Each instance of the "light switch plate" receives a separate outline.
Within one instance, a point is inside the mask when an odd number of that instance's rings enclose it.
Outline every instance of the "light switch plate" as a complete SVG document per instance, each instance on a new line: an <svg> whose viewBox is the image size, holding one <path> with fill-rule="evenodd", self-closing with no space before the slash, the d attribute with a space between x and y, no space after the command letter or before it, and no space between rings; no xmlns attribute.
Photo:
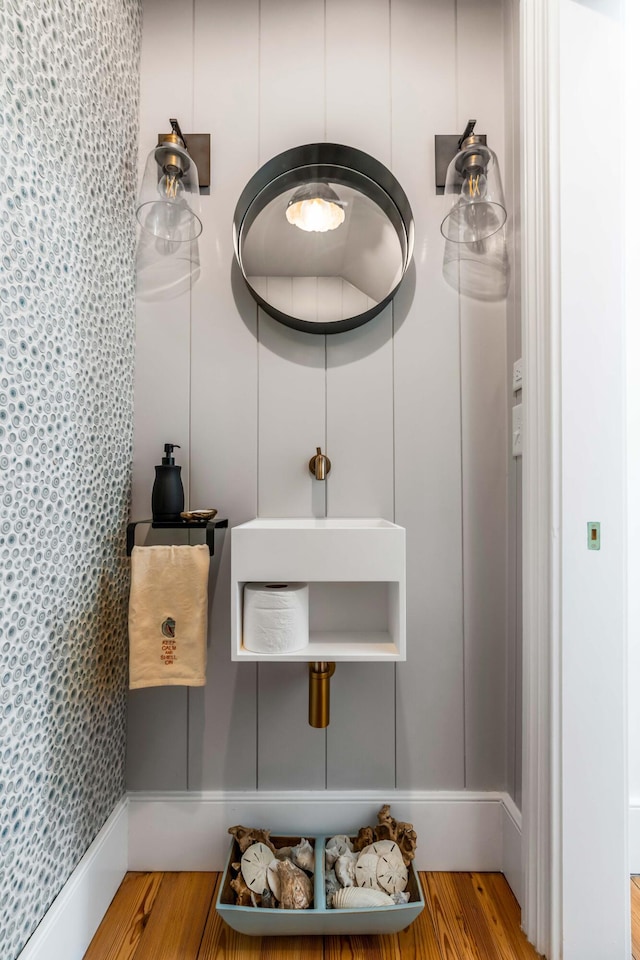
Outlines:
<svg viewBox="0 0 640 960"><path fill-rule="evenodd" d="M587 522L588 532L588 550L600 550L600 522Z"/></svg>
<svg viewBox="0 0 640 960"><path fill-rule="evenodd" d="M515 405L512 409L512 456L517 457L522 456L523 448L522 425L522 403Z"/></svg>
<svg viewBox="0 0 640 960"><path fill-rule="evenodd" d="M523 364L522 357L513 362L513 369L512 388L514 393L522 389L523 383Z"/></svg>

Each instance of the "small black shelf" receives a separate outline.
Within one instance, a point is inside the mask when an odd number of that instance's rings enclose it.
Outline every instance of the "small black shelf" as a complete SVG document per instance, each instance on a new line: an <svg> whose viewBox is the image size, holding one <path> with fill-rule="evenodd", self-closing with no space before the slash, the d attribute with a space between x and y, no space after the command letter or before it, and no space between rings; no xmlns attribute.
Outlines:
<svg viewBox="0 0 640 960"><path fill-rule="evenodd" d="M206 543L209 548L210 555L214 556L214 532L216 528L228 528L228 519L222 518L214 518L209 520L202 520L190 521L182 520L166 522L162 521L154 521L150 519L136 521L128 523L127 527L126 548L127 557L131 555L135 542L135 529L140 524L146 524L155 529L198 530L204 530L206 535Z"/></svg>

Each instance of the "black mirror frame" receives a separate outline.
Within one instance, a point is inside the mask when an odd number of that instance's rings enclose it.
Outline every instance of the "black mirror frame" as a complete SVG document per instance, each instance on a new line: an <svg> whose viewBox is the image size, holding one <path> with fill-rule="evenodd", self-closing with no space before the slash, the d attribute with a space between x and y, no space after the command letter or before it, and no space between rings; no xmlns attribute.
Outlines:
<svg viewBox="0 0 640 960"><path fill-rule="evenodd" d="M256 301L270 316L291 328L317 334L332 334L357 328L377 316L393 298L401 283L412 257L414 240L414 221L408 198L392 173L376 159L358 149L334 143L313 143L290 149L274 157L261 167L247 183L236 205L233 223L233 234L235 255L250 293ZM315 322L301 319L282 312L267 301L251 286L244 268L242 253L244 237L256 217L272 199L290 188L303 183L326 179L354 188L380 206L392 224L398 236L402 252L402 274L399 281L386 297L369 310L352 317L333 321Z"/></svg>

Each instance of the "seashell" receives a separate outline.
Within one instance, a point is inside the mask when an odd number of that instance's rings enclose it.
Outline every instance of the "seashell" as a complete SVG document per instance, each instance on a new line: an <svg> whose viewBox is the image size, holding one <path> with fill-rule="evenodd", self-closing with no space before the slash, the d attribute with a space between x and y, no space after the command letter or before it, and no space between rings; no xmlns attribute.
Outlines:
<svg viewBox="0 0 640 960"><path fill-rule="evenodd" d="M355 868L357 859L357 855L349 852L340 856L336 861L334 869L337 878L343 887L346 887L355 885Z"/></svg>
<svg viewBox="0 0 640 960"><path fill-rule="evenodd" d="M394 856L398 859L403 862L402 853L396 842L391 839L375 841L362 849L361 854L374 853L379 857L383 855L390 856Z"/></svg>
<svg viewBox="0 0 640 960"><path fill-rule="evenodd" d="M271 909L275 908L277 904L273 894L271 890L266 887L262 895L261 908Z"/></svg>
<svg viewBox="0 0 640 960"><path fill-rule="evenodd" d="M377 869L377 881L380 887L390 894L398 893L404 891L407 885L408 879L408 869L404 864L402 857L397 846L398 854L392 852L382 855L378 858Z"/></svg>
<svg viewBox="0 0 640 960"><path fill-rule="evenodd" d="M341 889L334 894L333 901L333 907L336 909L352 909L394 905L394 902L390 896L379 890L351 886Z"/></svg>
<svg viewBox="0 0 640 960"><path fill-rule="evenodd" d="M327 842L325 849L325 857L327 866L332 867L339 856L353 851L353 844L347 835L336 835Z"/></svg>
<svg viewBox="0 0 640 960"><path fill-rule="evenodd" d="M314 873L314 852L313 848L307 839L302 838L299 844L293 847L291 851L291 859L296 866L312 874Z"/></svg>
<svg viewBox="0 0 640 960"><path fill-rule="evenodd" d="M339 882L333 869L329 869L325 874L325 894L326 904L329 909L332 906L333 896L341 887Z"/></svg>
<svg viewBox="0 0 640 960"><path fill-rule="evenodd" d="M259 842L249 846L241 858L241 867L242 875L248 887L256 893L261 894L264 888L268 885L267 878L267 868L273 859L273 851L265 843Z"/></svg>
<svg viewBox="0 0 640 960"><path fill-rule="evenodd" d="M267 883L274 897L278 900L280 899L280 884L278 866L281 861L274 858L267 867Z"/></svg>
<svg viewBox="0 0 640 960"><path fill-rule="evenodd" d="M280 860L291 859L292 849L294 849L290 846L285 846L275 850L275 857Z"/></svg>
<svg viewBox="0 0 640 960"><path fill-rule="evenodd" d="M401 904L405 904L410 902L410 894L407 890L403 892L398 892L390 895L393 901L397 905Z"/></svg>
<svg viewBox="0 0 640 960"><path fill-rule="evenodd" d="M280 885L280 909L306 909L311 905L313 894L312 882L305 872L288 860L278 861L278 870Z"/></svg>
<svg viewBox="0 0 640 960"><path fill-rule="evenodd" d="M355 876L356 882L359 887L366 887L378 890L377 869L379 857L373 853L361 853L358 858L355 868Z"/></svg>

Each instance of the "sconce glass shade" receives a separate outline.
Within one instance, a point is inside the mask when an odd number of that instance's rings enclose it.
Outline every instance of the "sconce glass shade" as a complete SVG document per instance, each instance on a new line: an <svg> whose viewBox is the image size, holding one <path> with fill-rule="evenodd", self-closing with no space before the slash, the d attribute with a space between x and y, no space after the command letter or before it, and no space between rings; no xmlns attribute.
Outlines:
<svg viewBox="0 0 640 960"><path fill-rule="evenodd" d="M173 134L151 151L147 159L136 213L137 219L143 229L157 238L174 243L185 243L195 239L202 233L202 223L200 217L200 199L197 167L186 149Z"/></svg>
<svg viewBox="0 0 640 960"><path fill-rule="evenodd" d="M288 204L286 211L286 217L289 223L307 232L324 232L336 229L345 221L345 212L337 193L328 184L318 183L305 185L295 192Z"/></svg>
<svg viewBox="0 0 640 960"><path fill-rule="evenodd" d="M498 162L495 153L488 147L480 142L478 137L472 135L463 141L461 148L449 165L446 176L445 195L455 197L455 201L441 225L441 232L447 240L457 243L477 243L487 239L501 229L506 220L506 209Z"/></svg>

